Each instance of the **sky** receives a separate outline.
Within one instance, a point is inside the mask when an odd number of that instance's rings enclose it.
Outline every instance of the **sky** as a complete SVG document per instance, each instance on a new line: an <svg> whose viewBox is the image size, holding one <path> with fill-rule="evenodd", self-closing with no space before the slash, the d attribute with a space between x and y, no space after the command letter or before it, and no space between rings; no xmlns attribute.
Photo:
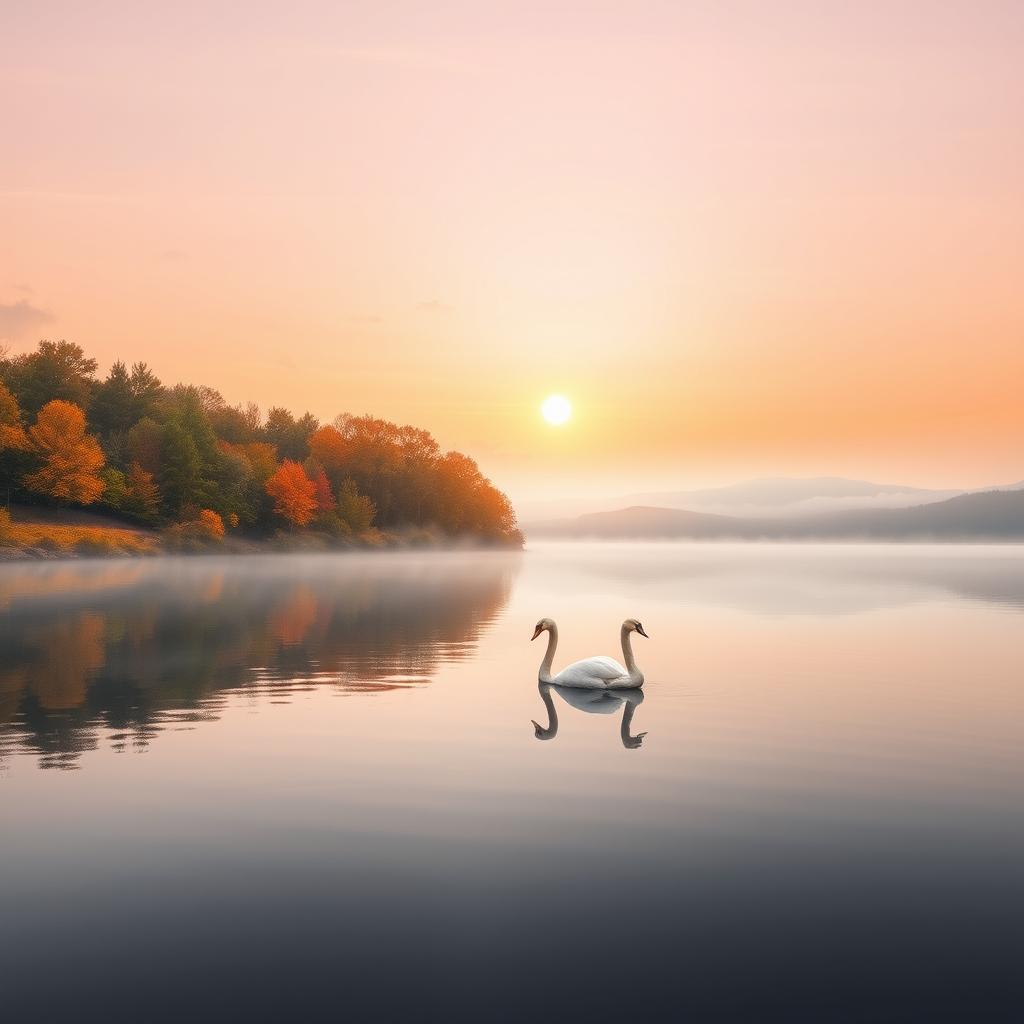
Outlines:
<svg viewBox="0 0 1024 1024"><path fill-rule="evenodd" d="M443 446L465 451L518 502L724 483L750 476L831 474L926 486L981 486L1024 479L1024 73L1024 5L1014 2L536 3L254 2L6 4L0 16L0 343L19 353L45 337L76 340L106 368L116 359L147 361L165 382L210 383L229 399L335 415L367 412L430 429ZM553 391L571 398L574 417L561 428L544 423L538 406Z"/></svg>

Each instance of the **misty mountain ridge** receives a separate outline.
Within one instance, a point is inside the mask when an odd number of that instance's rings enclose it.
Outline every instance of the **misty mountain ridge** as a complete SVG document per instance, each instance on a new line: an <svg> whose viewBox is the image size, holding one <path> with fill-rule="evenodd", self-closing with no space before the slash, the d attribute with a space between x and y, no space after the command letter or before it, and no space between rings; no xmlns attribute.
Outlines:
<svg viewBox="0 0 1024 1024"><path fill-rule="evenodd" d="M759 540L994 541L1024 541L1024 490L1017 484L1015 488L958 495L949 499L897 509L857 509L792 517L733 517L713 513L646 506L634 506L610 512L591 513L570 519L538 524L529 530L530 537L554 537L608 539Z"/></svg>
<svg viewBox="0 0 1024 1024"><path fill-rule="evenodd" d="M726 486L670 492L651 492L632 495L622 504L633 506L651 506L703 511L734 516L796 515L856 508L897 508L943 500L965 493L962 489L931 489L834 477L797 478L769 477L754 479Z"/></svg>
<svg viewBox="0 0 1024 1024"><path fill-rule="evenodd" d="M965 494L1023 489L1024 481L970 490L962 488L936 489L897 484L885 484L839 477L764 477L718 487L684 490L635 492L620 497L531 503L521 508L520 519L528 524L567 518L582 514L612 511L635 507L650 507L704 512L717 515L747 518L791 517L859 509L905 508L944 500Z"/></svg>

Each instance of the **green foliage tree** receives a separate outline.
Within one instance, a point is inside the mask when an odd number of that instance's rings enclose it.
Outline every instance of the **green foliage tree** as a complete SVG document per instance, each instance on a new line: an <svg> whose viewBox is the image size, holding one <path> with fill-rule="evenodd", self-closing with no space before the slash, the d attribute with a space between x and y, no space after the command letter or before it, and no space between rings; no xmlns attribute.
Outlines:
<svg viewBox="0 0 1024 1024"><path fill-rule="evenodd" d="M106 379L96 386L89 416L91 425L104 437L108 436L115 430L120 429L127 430L138 417L132 417L133 405L129 371L123 362L117 361L113 365Z"/></svg>
<svg viewBox="0 0 1024 1024"><path fill-rule="evenodd" d="M288 410L278 407L272 407L268 412L263 432L265 439L276 446L279 458L300 462L304 461L310 455L309 442L310 436L318 429L319 421L308 412L296 420Z"/></svg>
<svg viewBox="0 0 1024 1024"><path fill-rule="evenodd" d="M369 529L373 524L375 512L374 504L370 498L359 493L353 478L345 478L340 485L337 502L337 515L350 529L354 533L362 533Z"/></svg>
<svg viewBox="0 0 1024 1024"><path fill-rule="evenodd" d="M91 400L97 366L96 360L87 357L80 346L65 340L55 341L44 340L39 342L36 352L21 355L7 361L5 367L8 385L26 415L36 415L49 401L62 400L84 409L88 408Z"/></svg>
<svg viewBox="0 0 1024 1024"><path fill-rule="evenodd" d="M164 428L152 418L144 417L134 424L128 432L125 457L129 464L135 462L151 474L157 474L161 471Z"/></svg>
<svg viewBox="0 0 1024 1024"><path fill-rule="evenodd" d="M257 441L260 435L261 421L259 409L253 402L244 407L240 405L232 407L224 406L209 413L211 425L219 438L232 444L242 444Z"/></svg>
<svg viewBox="0 0 1024 1024"><path fill-rule="evenodd" d="M197 505L203 494L202 464L195 440L179 420L173 419L164 426L162 441L160 479L159 485L169 513L179 517L186 507Z"/></svg>
<svg viewBox="0 0 1024 1024"><path fill-rule="evenodd" d="M116 512L120 513L126 511L128 492L125 473L108 465L100 474L104 485L101 499L104 505Z"/></svg>
<svg viewBox="0 0 1024 1024"><path fill-rule="evenodd" d="M118 432L126 432L139 420L152 412L163 391L161 384L145 363L135 363L130 372L124 362L117 361L113 365L106 379L96 387L90 412L90 421L104 438Z"/></svg>

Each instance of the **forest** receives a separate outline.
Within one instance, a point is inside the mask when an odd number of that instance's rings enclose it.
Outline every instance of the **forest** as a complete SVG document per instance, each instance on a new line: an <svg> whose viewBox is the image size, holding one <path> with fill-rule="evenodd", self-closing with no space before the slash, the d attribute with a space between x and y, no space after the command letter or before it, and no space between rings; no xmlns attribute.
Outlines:
<svg viewBox="0 0 1024 1024"><path fill-rule="evenodd" d="M97 362L73 342L43 340L33 352L10 356L0 350L0 505L89 508L144 527L159 528L169 547L186 548L215 544L230 536L252 539L305 535L344 543L399 538L415 541L469 540L494 544L522 544L515 513L507 497L487 480L472 459L456 451L443 452L428 431L365 415L341 414L325 425L307 411L298 417L285 408L271 407L265 414L254 404L230 406L218 391L208 385L164 385L146 363L115 362L104 379L97 376Z"/></svg>

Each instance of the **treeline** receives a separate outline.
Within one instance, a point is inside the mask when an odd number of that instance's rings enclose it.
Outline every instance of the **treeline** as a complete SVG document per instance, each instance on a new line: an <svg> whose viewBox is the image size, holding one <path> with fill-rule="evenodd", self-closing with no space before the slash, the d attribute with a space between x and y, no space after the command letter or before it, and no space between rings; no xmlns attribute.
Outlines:
<svg viewBox="0 0 1024 1024"><path fill-rule="evenodd" d="M164 386L145 363L115 363L104 380L97 377L97 363L75 343L42 341L34 352L0 359L0 495L10 500L97 507L142 524L167 527L169 537L215 540L233 531L258 538L282 529L327 533L338 538L373 531L420 531L435 536L505 543L522 541L511 504L482 474L473 460L457 452L443 452L428 431L367 416L341 415L325 426L308 412L298 417L282 407L272 407L264 417L257 405L229 406L217 390L201 385Z"/></svg>

